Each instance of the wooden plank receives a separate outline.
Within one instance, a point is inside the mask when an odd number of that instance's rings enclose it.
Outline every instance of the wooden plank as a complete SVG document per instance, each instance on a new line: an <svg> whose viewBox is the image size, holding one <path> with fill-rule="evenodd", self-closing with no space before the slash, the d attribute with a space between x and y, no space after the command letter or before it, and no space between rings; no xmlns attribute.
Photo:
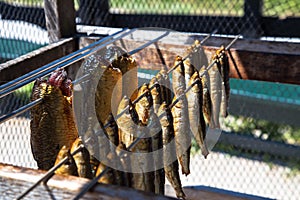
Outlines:
<svg viewBox="0 0 300 200"><path fill-rule="evenodd" d="M222 133L218 141L219 144L237 147L239 149L248 150L252 152L252 151L259 152L275 156L276 158L280 157L281 158L287 158L296 162L300 162L299 152L300 154L300 147L298 146L286 144L278 142L276 142L268 141L253 137L230 132L222 131Z"/></svg>
<svg viewBox="0 0 300 200"><path fill-rule="evenodd" d="M74 0L63 0L65 1L57 0L44 0L44 5L46 20L46 26L48 31L50 43L55 42L62 38L72 37L74 36L76 32L75 15Z"/></svg>
<svg viewBox="0 0 300 200"><path fill-rule="evenodd" d="M23 192L30 187L46 173L45 171L31 169L12 166L10 165L0 164L0 193L5 194L7 199L14 199ZM26 200L27 199L73 199L75 196L90 180L82 178L71 176L55 175L47 182L47 186L42 184L36 188L26 196ZM96 184L94 188L90 191L85 194L81 199L110 199L115 200L130 199L161 200L170 200L175 198L156 195L151 193L147 193L142 191L138 191L131 188L116 186L117 185Z"/></svg>
<svg viewBox="0 0 300 200"><path fill-rule="evenodd" d="M0 64L0 84L3 84L27 73L49 63L64 56L69 54L76 50L77 45L75 39L69 38L49 45L41 48L19 57L15 59L2 64Z"/></svg>
<svg viewBox="0 0 300 200"><path fill-rule="evenodd" d="M276 123L290 125L296 127L300 127L300 120L299 116L300 110L300 106L295 104L281 103L282 102L261 99L245 96L233 94L230 96L229 107L229 113L233 115L251 117L257 119L262 119L270 121Z"/></svg>
<svg viewBox="0 0 300 200"><path fill-rule="evenodd" d="M236 42L230 50L232 57L230 60L230 78L236 78L286 83L300 84L300 43L295 43L275 42L243 39ZM196 35L191 35L189 41L185 38L176 38L177 45L172 41L163 43L159 42L158 45L161 53L168 67L171 67L174 61L176 54L183 55L185 51L195 39L201 40L204 38ZM134 55L138 61L141 68L150 69L159 69L163 67L163 63L155 46L152 45ZM204 54L203 64L207 65L210 61L211 57L220 46L228 44L232 40L231 38L213 37L203 44ZM145 42L126 38L115 44L125 48L131 50L145 43ZM233 61L235 62L236 66L234 65Z"/></svg>

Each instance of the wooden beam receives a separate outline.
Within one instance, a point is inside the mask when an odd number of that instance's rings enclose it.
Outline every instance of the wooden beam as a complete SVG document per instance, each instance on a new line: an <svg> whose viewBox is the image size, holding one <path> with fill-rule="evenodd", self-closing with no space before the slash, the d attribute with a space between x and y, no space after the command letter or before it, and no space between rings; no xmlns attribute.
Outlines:
<svg viewBox="0 0 300 200"><path fill-rule="evenodd" d="M232 57L230 60L230 77L252 80L256 80L285 83L298 84L300 85L300 44L298 43L275 42L255 40L249 40L243 39L236 42L230 50ZM161 53L168 67L172 67L176 54L184 55L185 51L195 39L203 40L203 37L192 35L188 37L177 37L176 42L164 40L164 43L159 42L158 45ZM160 69L163 67L163 63L155 46L152 45L134 55L136 58L141 68L150 69ZM204 48L203 60L203 64L207 65L210 61L211 57L220 46L229 44L232 39L230 38L214 37L204 43L203 50ZM144 41L138 40L125 39L120 42L114 43L130 51L145 43Z"/></svg>
<svg viewBox="0 0 300 200"><path fill-rule="evenodd" d="M15 59L2 64L0 64L0 84L3 84L27 73L49 63L64 56L69 54L76 50L77 44L76 40L72 38L68 38L41 48L19 57Z"/></svg>
<svg viewBox="0 0 300 200"><path fill-rule="evenodd" d="M276 142L268 141L257 138L255 138L251 136L247 136L235 133L222 131L222 133L218 141L219 144L226 145L236 147L239 149L248 150L252 151L255 150L255 152L259 152L275 156L281 158L286 158L296 161L294 162L298 162L300 161L300 157L298 156L300 152L300 147L298 146L292 145Z"/></svg>
<svg viewBox="0 0 300 200"><path fill-rule="evenodd" d="M6 194L5 198L11 199L15 199L19 195L30 187L42 177L46 172L44 171L12 166L10 165L0 164L0 194ZM25 197L28 199L34 199L38 198L49 199L73 199L90 180L82 178L71 176L55 175L47 182L47 186L42 184L36 188ZM90 191L85 194L81 199L106 199L117 200L134 199L157 200L170 200L175 198L156 195L151 193L147 193L142 191L138 191L131 188L116 186L117 185L100 184L96 184L94 188ZM10 191L9 193L6 191Z"/></svg>
<svg viewBox="0 0 300 200"><path fill-rule="evenodd" d="M57 0L44 0L44 5L46 20L46 25L49 35L49 39L50 43L55 42L62 38L72 37L75 35L76 31L75 16L74 0L63 0L65 1Z"/></svg>

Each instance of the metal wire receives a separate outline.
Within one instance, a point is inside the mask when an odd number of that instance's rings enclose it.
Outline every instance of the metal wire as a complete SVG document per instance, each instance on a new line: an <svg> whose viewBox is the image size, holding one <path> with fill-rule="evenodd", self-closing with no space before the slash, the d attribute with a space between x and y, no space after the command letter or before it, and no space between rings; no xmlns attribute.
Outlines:
<svg viewBox="0 0 300 200"><path fill-rule="evenodd" d="M24 75L18 78L26 79L24 82L22 79L22 82L18 84L14 84L14 80L10 82L9 81L8 89L5 90L0 92L0 98L9 94L21 87L33 81L37 78L43 77L44 76L50 73L59 68L64 68L78 61L79 60L88 56L94 52L123 37L135 31L137 29L131 29L130 31L126 32L120 36L117 37L98 46L97 46L91 50L87 51L88 50L82 51L79 50L73 53L77 54L71 58L69 58L66 60L60 61L58 65L56 62L53 66L51 63L43 67L36 70L35 71L35 76L31 75L32 76L27 77L27 75ZM107 36L109 37L109 39L113 37ZM14 86L9 86L12 85Z"/></svg>
<svg viewBox="0 0 300 200"><path fill-rule="evenodd" d="M39 180L32 186L17 198L17 199L21 199L25 196L42 182L46 180L49 180L56 170L68 160L68 157L65 157L61 162L53 167ZM105 167L105 169L96 177L91 181L78 193L74 199L78 199L84 195L85 193L89 191L89 189L93 187L103 175L107 172L108 168L109 167ZM181 98L197 83L201 80L198 79L190 85L181 95L177 97L169 107L170 110L179 100ZM129 150L135 146L139 141L142 138L141 137L137 138L132 142L128 148ZM208 71L213 65L216 61L216 59L215 58L212 62L200 76L200 77L204 75L204 73ZM240 36L239 34L231 43L227 45L226 50L229 49ZM145 92L137 99L132 103L134 104L136 103L144 97L148 92ZM83 149L83 145L82 145L71 154L72 156L76 154L82 147ZM121 116L120 114L122 113L124 114L128 108L126 107L115 119L116 120ZM101 127L107 127L110 123L110 121L103 126ZM154 88L156 83L151 87ZM119 155L123 157L123 154ZM135 53L138 52L137 50ZM160 117L162 116L157 116Z"/></svg>
<svg viewBox="0 0 300 200"><path fill-rule="evenodd" d="M80 198L94 186L103 175L107 172L108 168L109 167L105 167L104 171L103 171L83 188L75 197L76 200ZM169 109L176 105L177 102L190 90L191 90L194 85L200 82L200 79L196 79L188 88L172 102L168 108ZM225 49L227 50L228 49L235 43L240 36L241 35L239 35L235 37L233 41L232 41L227 45ZM129 150L135 146L139 141L142 137L138 137L140 138L137 138L132 142L128 148ZM215 58L210 65L205 70L203 74L199 75L201 78L204 74L206 72L215 64L216 60ZM141 94L132 104L136 103L144 97L148 92L144 92L146 93ZM116 116L115 120L116 120L130 108L129 107L128 105L120 114ZM110 123L111 122L107 122L103 127L107 127ZM157 117L160 118L164 115L163 114L159 116ZM122 156L124 155L120 155L120 157ZM154 87L154 86L155 85L151 86Z"/></svg>

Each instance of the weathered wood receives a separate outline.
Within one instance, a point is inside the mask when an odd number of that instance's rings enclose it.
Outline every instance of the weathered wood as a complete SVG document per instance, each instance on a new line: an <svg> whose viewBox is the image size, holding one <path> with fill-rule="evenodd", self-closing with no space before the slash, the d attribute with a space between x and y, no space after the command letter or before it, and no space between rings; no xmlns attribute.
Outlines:
<svg viewBox="0 0 300 200"><path fill-rule="evenodd" d="M77 44L76 40L69 38L49 45L41 48L19 57L15 59L2 64L0 64L0 85L12 80L25 74L42 66L71 53L76 50Z"/></svg>
<svg viewBox="0 0 300 200"><path fill-rule="evenodd" d="M239 149L247 150L251 151L255 150L255 152L260 152L268 155L272 155L276 157L276 158L280 157L281 158L287 158L296 162L300 162L299 152L300 154L300 147L298 146L292 145L276 142L268 141L257 138L255 138L251 136L247 136L230 132L221 131L223 132L222 133L218 141L219 144L226 145L236 147Z"/></svg>
<svg viewBox="0 0 300 200"><path fill-rule="evenodd" d="M230 78L239 78L253 80L258 80L274 82L300 84L300 43L271 42L269 41L247 40L243 39L244 40L238 40L232 47L230 51L234 59L229 59L230 63ZM157 43L168 67L172 66L176 54L183 54L185 51L191 44L186 42L186 38L182 39L178 36L177 40L177 44L165 42L163 43ZM163 63L156 48L152 45L134 55L137 58L139 66L146 69L159 69L163 67ZM204 62L203 64L207 65L211 57L220 46L228 44L233 39L227 38L222 38L214 37L205 42L203 48L205 53ZM130 39L124 39L122 43L118 41L116 44L131 50L145 43L141 41L134 41ZM191 37L191 43L195 39L202 39L204 38L195 35ZM236 67L233 63L233 60L236 64Z"/></svg>
<svg viewBox="0 0 300 200"><path fill-rule="evenodd" d="M75 35L76 31L75 16L77 15L75 14L74 1L72 0L63 0L65 1L57 0L44 0L44 5L46 20L46 26L48 31L50 43L55 42L62 38L72 37Z"/></svg>
<svg viewBox="0 0 300 200"><path fill-rule="evenodd" d="M0 164L0 191L1 197L4 193L7 199L11 199L15 198L22 193L31 186L45 174L45 171L16 167L10 165ZM40 185L27 195L25 199L73 199L76 195L90 180L82 178L72 176L54 175L47 183L47 185ZM122 187L114 185L97 184L93 189L84 195L81 199L112 199L110 200L134 199L138 200L141 199L162 200L173 199L175 198L166 197L140 191L135 190L131 188Z"/></svg>

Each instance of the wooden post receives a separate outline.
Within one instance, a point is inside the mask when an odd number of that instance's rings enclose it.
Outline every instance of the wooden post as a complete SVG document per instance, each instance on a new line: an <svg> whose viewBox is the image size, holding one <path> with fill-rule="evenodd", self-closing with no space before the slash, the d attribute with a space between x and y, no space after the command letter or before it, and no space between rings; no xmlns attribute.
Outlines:
<svg viewBox="0 0 300 200"><path fill-rule="evenodd" d="M75 15L74 1L72 0L44 0L44 5L46 20L46 26L48 31L50 44L57 41L62 38L70 37L74 36L76 32Z"/></svg>
<svg viewBox="0 0 300 200"><path fill-rule="evenodd" d="M262 0L244 0L244 11L243 22L245 25L245 27L242 33L244 37L249 38L259 38L262 34L263 32L261 24L262 8Z"/></svg>

